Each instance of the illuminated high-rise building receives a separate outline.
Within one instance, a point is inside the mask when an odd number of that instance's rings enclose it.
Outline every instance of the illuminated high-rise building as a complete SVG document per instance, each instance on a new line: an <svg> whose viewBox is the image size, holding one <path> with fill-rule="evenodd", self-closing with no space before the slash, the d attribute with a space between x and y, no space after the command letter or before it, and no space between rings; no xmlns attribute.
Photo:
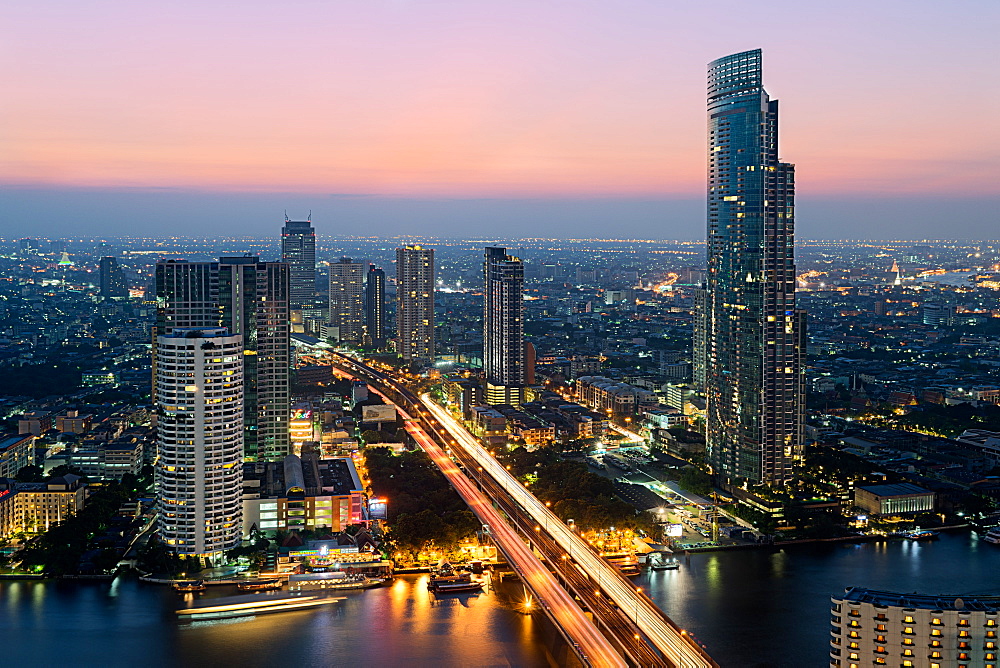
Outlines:
<svg viewBox="0 0 1000 668"><path fill-rule="evenodd" d="M171 335L176 328L201 328L224 327L233 334L241 336L245 346L243 356L245 387L244 414L244 455L247 460L278 459L289 453L288 427L290 395L289 269L287 264L278 262L260 262L256 256L224 257L220 262L190 262L173 260L158 263L156 267L157 323L154 336L153 367L154 377L159 363L157 335Z"/></svg>
<svg viewBox="0 0 1000 668"><path fill-rule="evenodd" d="M365 296L365 327L366 343L377 349L383 348L386 344L385 325L385 271L370 264L366 277Z"/></svg>
<svg viewBox="0 0 1000 668"><path fill-rule="evenodd" d="M243 368L244 342L240 335L231 335L223 328L174 328L170 334L159 335L156 342L159 360L153 392L158 409L156 470L159 537L176 553L193 557L216 558L240 544L242 536L243 461Z"/></svg>
<svg viewBox="0 0 1000 668"><path fill-rule="evenodd" d="M487 246L485 250L484 275L483 364L486 387L486 402L492 405L507 404L517 406L524 401L524 390L526 382L526 367L524 337L524 307L523 303L524 265L520 259L507 254L505 248Z"/></svg>
<svg viewBox="0 0 1000 668"><path fill-rule="evenodd" d="M289 265L290 278L289 293L290 308L298 310L311 303L316 295L316 277L315 232L310 220L304 221L291 221L286 217L282 230L281 249L281 260Z"/></svg>
<svg viewBox="0 0 1000 668"><path fill-rule="evenodd" d="M778 159L778 102L769 98L762 85L761 51L755 50L730 55L710 63L708 74L708 268L705 286L701 340L707 407L707 456L714 473L722 483L778 484L792 479L803 450L805 313L796 309L794 253L794 166Z"/></svg>
<svg viewBox="0 0 1000 668"><path fill-rule="evenodd" d="M397 302L396 317L399 355L405 360L422 364L433 364L435 352L434 307L435 272L434 265L434 250L418 245L397 248L396 270L397 274Z"/></svg>
<svg viewBox="0 0 1000 668"><path fill-rule="evenodd" d="M105 298L114 297L123 297L128 296L128 287L124 273L114 256L105 256L100 259L99 265L100 295Z"/></svg>
<svg viewBox="0 0 1000 668"><path fill-rule="evenodd" d="M289 266L283 262L260 262L257 256L221 257L218 270L219 300L221 311L221 324L231 332L243 336L244 358L245 457L249 460L275 460L290 453L288 423L290 412L290 361Z"/></svg>
<svg viewBox="0 0 1000 668"><path fill-rule="evenodd" d="M364 312L365 264L353 261L346 257L329 264L329 324L338 329L338 341L359 345L363 343L364 335Z"/></svg>

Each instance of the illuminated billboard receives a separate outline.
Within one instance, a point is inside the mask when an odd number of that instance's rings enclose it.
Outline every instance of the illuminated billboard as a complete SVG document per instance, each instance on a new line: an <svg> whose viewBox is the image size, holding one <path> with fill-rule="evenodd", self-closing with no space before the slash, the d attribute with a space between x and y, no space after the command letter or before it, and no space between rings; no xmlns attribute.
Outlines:
<svg viewBox="0 0 1000 668"><path fill-rule="evenodd" d="M665 528L665 534L669 537L679 537L683 536L683 525L678 523L676 524L667 524Z"/></svg>
<svg viewBox="0 0 1000 668"><path fill-rule="evenodd" d="M387 503L385 499L377 498L369 499L369 518L376 520L383 520L387 519Z"/></svg>
<svg viewBox="0 0 1000 668"><path fill-rule="evenodd" d="M395 421L396 417L395 407L388 405L366 405L362 407L362 422L388 422Z"/></svg>

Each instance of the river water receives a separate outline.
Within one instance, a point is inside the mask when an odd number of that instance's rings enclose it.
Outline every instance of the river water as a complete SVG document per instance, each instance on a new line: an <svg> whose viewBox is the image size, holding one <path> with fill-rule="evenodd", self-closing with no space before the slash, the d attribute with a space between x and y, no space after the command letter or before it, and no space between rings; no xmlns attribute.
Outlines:
<svg viewBox="0 0 1000 668"><path fill-rule="evenodd" d="M426 592L426 576L402 576L386 588L344 593L345 600L323 609L266 616L249 620L180 625L172 615L180 597L166 588L127 580L107 582L0 582L0 635L3 657L9 665L140 666L422 666L557 666L561 643L545 620L516 612L513 600L490 593L437 600ZM833 543L693 555L678 571L649 572L635 579L673 619L703 642L723 667L822 667L828 664L829 597L849 586L939 594L1000 593L1000 547L980 542L973 533L954 532L928 543L901 541L855 545Z"/></svg>

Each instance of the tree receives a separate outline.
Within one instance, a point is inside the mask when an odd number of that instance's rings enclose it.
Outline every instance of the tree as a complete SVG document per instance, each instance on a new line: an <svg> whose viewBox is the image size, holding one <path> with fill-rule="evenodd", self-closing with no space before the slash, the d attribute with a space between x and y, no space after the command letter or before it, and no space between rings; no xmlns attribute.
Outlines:
<svg viewBox="0 0 1000 668"><path fill-rule="evenodd" d="M16 481L25 483L42 482L45 478L42 467L34 465L30 465L23 467L16 473L15 478Z"/></svg>

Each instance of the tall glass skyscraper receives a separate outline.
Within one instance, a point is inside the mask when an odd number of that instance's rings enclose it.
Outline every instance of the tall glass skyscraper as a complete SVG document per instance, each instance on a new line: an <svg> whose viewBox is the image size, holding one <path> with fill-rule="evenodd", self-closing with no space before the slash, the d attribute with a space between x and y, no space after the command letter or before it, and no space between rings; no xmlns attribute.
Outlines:
<svg viewBox="0 0 1000 668"><path fill-rule="evenodd" d="M290 270L290 303L292 309L300 309L305 305L311 304L316 294L315 232L310 220L304 221L292 221L287 218L282 229L282 261L288 263Z"/></svg>
<svg viewBox="0 0 1000 668"><path fill-rule="evenodd" d="M802 456L803 443L805 314L795 307L794 224L794 166L778 159L778 101L770 99L763 87L760 49L729 55L710 63L708 73L708 267L700 325L703 329L699 337L707 403L707 458L717 478L728 484L778 484L790 480Z"/></svg>
<svg viewBox="0 0 1000 668"><path fill-rule="evenodd" d="M486 401L491 405L508 404L518 406L523 402L526 379L526 367L524 337L524 306L523 302L524 264L519 258L508 255L504 247L486 247L484 261L484 297L483 366L486 385Z"/></svg>

